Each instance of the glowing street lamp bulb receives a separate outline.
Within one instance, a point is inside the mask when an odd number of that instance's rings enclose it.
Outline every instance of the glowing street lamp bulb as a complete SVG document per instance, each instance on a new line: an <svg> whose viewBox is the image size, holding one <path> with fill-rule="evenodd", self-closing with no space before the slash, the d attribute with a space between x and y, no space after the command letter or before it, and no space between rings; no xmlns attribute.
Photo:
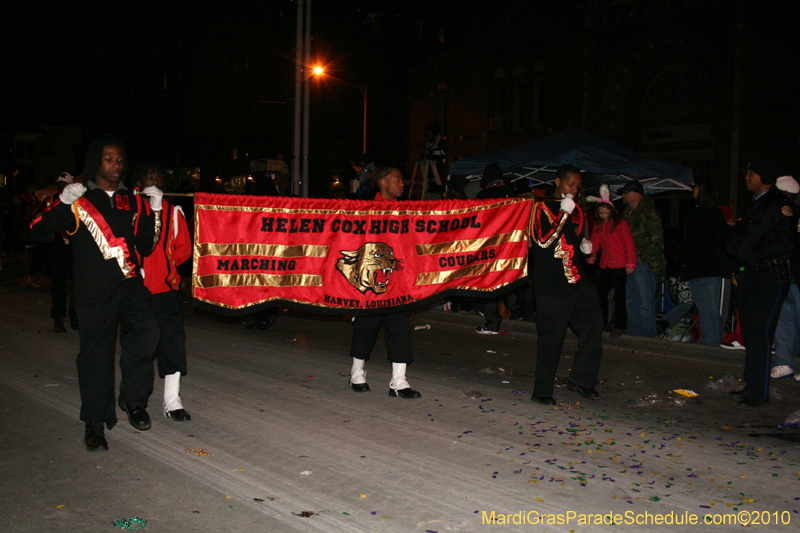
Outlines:
<svg viewBox="0 0 800 533"><path fill-rule="evenodd" d="M323 74L324 70L322 67L318 66L313 68L313 72L315 75L319 75Z"/></svg>

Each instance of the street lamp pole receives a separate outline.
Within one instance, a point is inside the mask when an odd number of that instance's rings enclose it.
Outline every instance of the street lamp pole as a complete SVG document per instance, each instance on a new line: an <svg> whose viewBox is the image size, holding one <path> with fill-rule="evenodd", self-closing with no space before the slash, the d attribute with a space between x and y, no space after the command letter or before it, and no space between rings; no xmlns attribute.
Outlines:
<svg viewBox="0 0 800 533"><path fill-rule="evenodd" d="M304 83L303 134L303 181L301 195L307 198L309 194L309 134L310 112L310 75L306 75ZM305 40L304 47L304 64L307 69L311 62L311 0L306 0Z"/></svg>
<svg viewBox="0 0 800 533"><path fill-rule="evenodd" d="M363 135L362 150L362 154L366 154L367 127L367 87L366 82L362 90L363 100Z"/></svg>
<svg viewBox="0 0 800 533"><path fill-rule="evenodd" d="M301 162L302 109L301 104L302 98L303 56L303 24L304 0L298 0L297 9L296 55L295 99L294 97L294 129L292 171L292 194L296 196L300 196L302 187Z"/></svg>

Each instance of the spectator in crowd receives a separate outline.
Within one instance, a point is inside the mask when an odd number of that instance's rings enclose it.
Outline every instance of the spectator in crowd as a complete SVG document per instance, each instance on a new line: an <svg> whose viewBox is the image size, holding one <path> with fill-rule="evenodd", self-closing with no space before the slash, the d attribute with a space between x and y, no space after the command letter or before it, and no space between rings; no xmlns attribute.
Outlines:
<svg viewBox="0 0 800 533"><path fill-rule="evenodd" d="M425 127L424 132L426 143L421 152L421 157L423 160L434 161L436 167L440 182L446 178L445 169L447 154L447 145L442 135L441 127L437 123L432 123ZM444 186L440 183L436 183L436 178L431 171L428 178L429 183L427 189L432 195L440 194L444 192Z"/></svg>
<svg viewBox="0 0 800 533"><path fill-rule="evenodd" d="M729 231L722 212L717 206L718 194L716 184L708 177L696 176L692 187L695 206L687 215L680 258L680 280L688 282L694 303L698 309L700 324L700 343L712 346L719 346L722 341L721 288L724 272L724 247Z"/></svg>
<svg viewBox="0 0 800 533"><path fill-rule="evenodd" d="M623 219L627 221L631 230L636 251L637 263L633 273L629 275L626 285L627 329L628 334L653 338L657 335L655 310L656 276L662 276L665 271L664 240L661 219L651 197L645 196L643 187L639 181L632 180L618 190L626 206L623 212Z"/></svg>
<svg viewBox="0 0 800 533"><path fill-rule="evenodd" d="M357 188L355 192L358 199L372 199L377 191L377 186L375 182L375 176L378 169L373 160L368 154L363 154L357 162L351 160L351 165L356 173Z"/></svg>
<svg viewBox="0 0 800 533"><path fill-rule="evenodd" d="M782 305L774 337L774 352L770 374L772 379L788 378L794 375L794 358L800 355L800 292L797 287L800 282L800 233L795 233L795 249L790 260L792 279L787 296ZM782 176L777 179L776 187L796 205L797 196L800 191L800 184L791 176ZM795 376L800 380L800 374ZM797 231L800 232L800 224Z"/></svg>
<svg viewBox="0 0 800 533"><path fill-rule="evenodd" d="M586 258L588 263L595 264L599 255L599 264L600 270L597 291L603 316L603 323L608 331L611 331L610 338L617 339L627 327L626 294L626 279L634 272L636 265L636 253L632 235L627 221L621 219L618 211L610 200L608 186L602 185L600 191L600 198L595 198L596 205L595 225L591 235L592 254ZM614 289L614 313L613 322L609 321L608 294Z"/></svg>

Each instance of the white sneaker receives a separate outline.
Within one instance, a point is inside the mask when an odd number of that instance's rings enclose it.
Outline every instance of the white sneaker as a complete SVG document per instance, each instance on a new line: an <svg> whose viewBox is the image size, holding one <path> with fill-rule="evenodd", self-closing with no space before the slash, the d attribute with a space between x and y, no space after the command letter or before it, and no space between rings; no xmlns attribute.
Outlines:
<svg viewBox="0 0 800 533"><path fill-rule="evenodd" d="M478 334L491 335L495 335L499 334L499 331L494 331L489 329L484 326L481 326L475 329Z"/></svg>
<svg viewBox="0 0 800 533"><path fill-rule="evenodd" d="M745 350L746 348L736 340L731 341L733 342L728 343L724 343L720 344L720 347L727 349L736 350Z"/></svg>
<svg viewBox="0 0 800 533"><path fill-rule="evenodd" d="M771 369L770 375L772 379L779 379L788 377L792 377L794 374L792 368L786 365L778 365Z"/></svg>

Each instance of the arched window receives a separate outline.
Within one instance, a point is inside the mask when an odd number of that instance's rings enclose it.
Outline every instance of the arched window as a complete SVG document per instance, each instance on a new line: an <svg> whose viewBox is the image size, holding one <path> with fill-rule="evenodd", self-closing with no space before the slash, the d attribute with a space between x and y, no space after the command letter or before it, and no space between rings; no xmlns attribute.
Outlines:
<svg viewBox="0 0 800 533"><path fill-rule="evenodd" d="M706 116L712 113L714 101L712 84L710 79L698 66L688 63L674 64L661 71L653 80L645 93L642 104L641 117L643 121L658 120L693 119L691 118Z"/></svg>
<svg viewBox="0 0 800 533"><path fill-rule="evenodd" d="M518 64L513 70L512 100L511 119L512 123L511 126L514 131L519 131L525 129L527 125L527 114L524 113L527 93L527 80L525 76L525 68Z"/></svg>
<svg viewBox="0 0 800 533"><path fill-rule="evenodd" d="M502 68L498 68L493 75L494 81L492 89L492 107L490 123L490 129L503 129L503 122L506 112L506 71Z"/></svg>

